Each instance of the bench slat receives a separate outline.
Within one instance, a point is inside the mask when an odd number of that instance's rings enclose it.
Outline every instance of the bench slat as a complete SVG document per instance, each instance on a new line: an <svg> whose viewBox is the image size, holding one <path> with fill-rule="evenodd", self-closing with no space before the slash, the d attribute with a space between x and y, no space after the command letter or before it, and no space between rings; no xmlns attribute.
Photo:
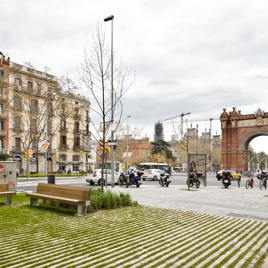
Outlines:
<svg viewBox="0 0 268 268"><path fill-rule="evenodd" d="M69 198L66 198L54 196L42 194L36 193L26 193L26 196L29 197L34 198L47 200L62 203L60 202L72 205L85 205L86 203L86 201L85 200L81 200Z"/></svg>
<svg viewBox="0 0 268 268"><path fill-rule="evenodd" d="M0 195L1 196L11 196L16 195L16 192L15 191L11 191L3 192L1 190Z"/></svg>
<svg viewBox="0 0 268 268"><path fill-rule="evenodd" d="M42 194L53 196L82 200L86 201L90 199L90 194L91 188L73 186L59 185L51 184L39 183L37 189L37 193Z"/></svg>

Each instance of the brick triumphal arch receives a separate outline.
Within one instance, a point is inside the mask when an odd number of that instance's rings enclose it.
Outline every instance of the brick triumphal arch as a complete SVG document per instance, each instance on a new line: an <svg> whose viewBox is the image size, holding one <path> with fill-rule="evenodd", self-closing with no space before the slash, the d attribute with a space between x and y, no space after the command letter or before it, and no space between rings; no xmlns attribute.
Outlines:
<svg viewBox="0 0 268 268"><path fill-rule="evenodd" d="M233 107L232 111L228 112L224 108L220 117L222 133L222 163L223 169L230 169L240 171L248 171L248 147L250 142L255 138L259 136L268 136L268 113L266 113L259 108L254 114L242 115L240 110L236 112L236 107Z"/></svg>

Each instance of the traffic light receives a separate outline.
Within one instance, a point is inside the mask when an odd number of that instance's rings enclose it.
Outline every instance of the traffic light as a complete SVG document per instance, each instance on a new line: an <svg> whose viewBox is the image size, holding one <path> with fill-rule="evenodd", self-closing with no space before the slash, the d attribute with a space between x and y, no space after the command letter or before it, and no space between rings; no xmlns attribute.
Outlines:
<svg viewBox="0 0 268 268"><path fill-rule="evenodd" d="M110 157L110 147L108 146L106 147L105 148L106 153L107 151L107 156Z"/></svg>
<svg viewBox="0 0 268 268"><path fill-rule="evenodd" d="M32 158L32 150L30 149L29 148L28 153L29 158Z"/></svg>
<svg viewBox="0 0 268 268"><path fill-rule="evenodd" d="M88 159L92 158L91 157L90 153L89 155L88 153Z"/></svg>
<svg viewBox="0 0 268 268"><path fill-rule="evenodd" d="M160 163L160 158L158 158L157 157L156 162Z"/></svg>
<svg viewBox="0 0 268 268"><path fill-rule="evenodd" d="M24 152L24 157L27 158L27 152Z"/></svg>
<svg viewBox="0 0 268 268"><path fill-rule="evenodd" d="M99 141L99 145L101 148L102 151L103 149L103 140L101 138Z"/></svg>

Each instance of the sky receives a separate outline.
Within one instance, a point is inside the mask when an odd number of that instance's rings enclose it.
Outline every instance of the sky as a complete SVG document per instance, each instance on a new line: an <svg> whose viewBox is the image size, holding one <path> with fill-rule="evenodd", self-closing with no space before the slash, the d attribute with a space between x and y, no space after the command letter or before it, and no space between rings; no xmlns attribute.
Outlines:
<svg viewBox="0 0 268 268"><path fill-rule="evenodd" d="M212 135L221 134L219 118L223 108L230 112L233 106L243 114L252 114L259 108L267 112L266 90L268 85L268 15L268 0L202 0L89 0L79 0L75 1L65 0L0 0L1 6L0 35L0 51L10 57L11 61L22 64L30 61L35 68L42 71L47 65L50 69L50 73L59 77L66 74L75 80L84 57L84 50L90 47L92 36L96 31L96 25L100 23L110 39L111 24L102 20L109 15L114 15L113 28L115 57L120 60L127 66L135 68L137 81L125 96L123 116L125 124L128 115L130 131L134 126L141 128L141 136L148 136L153 141L155 122L163 121L165 139L169 140L174 133L173 125L178 126L181 121L180 114L190 112L191 114L184 117L184 129L198 125L199 134L210 129L210 118L214 119L212 123ZM268 137L254 139L252 143L257 151L268 151ZM164 120L178 116L172 120Z"/></svg>

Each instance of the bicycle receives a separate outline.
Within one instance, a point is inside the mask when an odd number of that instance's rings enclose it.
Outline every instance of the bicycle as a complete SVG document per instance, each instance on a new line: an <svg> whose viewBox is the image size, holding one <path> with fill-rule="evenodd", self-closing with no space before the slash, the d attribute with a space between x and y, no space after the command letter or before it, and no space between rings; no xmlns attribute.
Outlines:
<svg viewBox="0 0 268 268"><path fill-rule="evenodd" d="M250 188L249 187L253 188L254 182L253 177L249 178L248 179L246 182L246 189Z"/></svg>
<svg viewBox="0 0 268 268"><path fill-rule="evenodd" d="M265 188L266 190L267 186L267 177L262 176L260 179L259 184L260 189L262 190L262 188Z"/></svg>

